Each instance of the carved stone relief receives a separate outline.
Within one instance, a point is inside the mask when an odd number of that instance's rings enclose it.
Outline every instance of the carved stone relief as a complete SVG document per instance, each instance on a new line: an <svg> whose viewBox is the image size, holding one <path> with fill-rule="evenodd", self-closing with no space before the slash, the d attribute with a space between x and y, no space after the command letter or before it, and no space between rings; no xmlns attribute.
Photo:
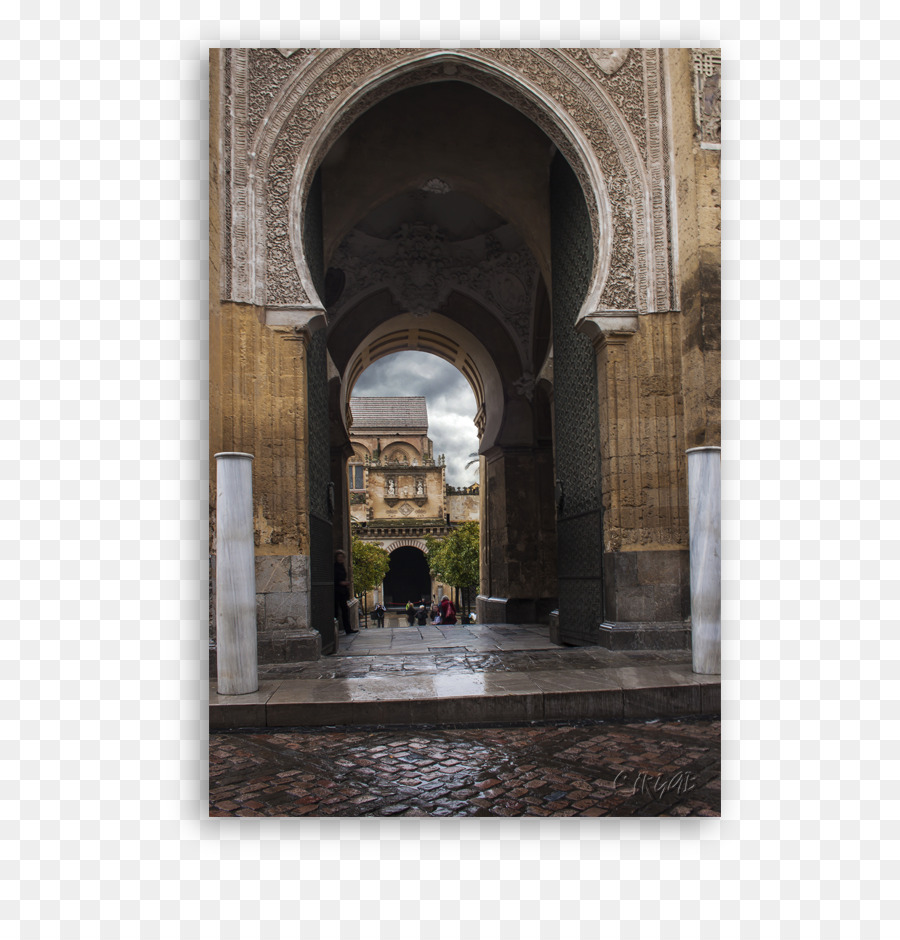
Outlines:
<svg viewBox="0 0 900 940"><path fill-rule="evenodd" d="M274 49L257 49L250 58L248 98L248 111L249 129L252 135L280 89L298 65L295 61L285 58L284 54Z"/></svg>
<svg viewBox="0 0 900 940"><path fill-rule="evenodd" d="M505 250L495 233L454 241L436 226L423 223L404 223L390 238L377 238L355 229L342 243L332 261L333 280L342 280L344 286L340 296L329 309L329 322L333 322L368 293L387 287L403 312L423 317L441 308L453 290L465 292L475 297L501 321L518 348L523 363L527 362L531 335L530 311L538 280L538 264L519 238L519 250ZM511 239L509 226L505 233L507 242Z"/></svg>
<svg viewBox="0 0 900 940"><path fill-rule="evenodd" d="M621 68L628 56L630 50L619 48L597 48L587 50L588 54L595 63L608 75L612 75Z"/></svg>
<svg viewBox="0 0 900 940"><path fill-rule="evenodd" d="M230 205L225 215L229 256L223 265L223 289L230 298L272 305L315 305L321 303L310 282L298 241L299 217L313 171L334 140L366 107L402 88L448 77L476 84L513 105L542 128L566 156L585 193L595 243L593 280L589 300L597 310L646 312L666 308L670 300L670 239L666 185L669 157L664 135L663 80L660 49L497 49L426 50L367 48L363 49L225 50L228 104L225 114ZM709 82L706 128L714 132L714 95Z"/></svg>
<svg viewBox="0 0 900 940"><path fill-rule="evenodd" d="M695 82L695 112L701 143L721 144L721 51L714 49L703 49L693 51L693 62Z"/></svg>

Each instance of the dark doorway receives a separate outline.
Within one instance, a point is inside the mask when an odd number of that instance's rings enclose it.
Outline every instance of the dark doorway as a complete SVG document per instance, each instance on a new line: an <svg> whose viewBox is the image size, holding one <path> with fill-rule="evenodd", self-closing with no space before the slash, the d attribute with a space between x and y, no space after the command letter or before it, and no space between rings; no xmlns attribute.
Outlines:
<svg viewBox="0 0 900 940"><path fill-rule="evenodd" d="M423 598L430 599L430 588L431 580L425 556L420 549L410 546L396 548L390 555L390 570L384 582L384 592L387 605L398 606L405 606L408 601L418 601Z"/></svg>

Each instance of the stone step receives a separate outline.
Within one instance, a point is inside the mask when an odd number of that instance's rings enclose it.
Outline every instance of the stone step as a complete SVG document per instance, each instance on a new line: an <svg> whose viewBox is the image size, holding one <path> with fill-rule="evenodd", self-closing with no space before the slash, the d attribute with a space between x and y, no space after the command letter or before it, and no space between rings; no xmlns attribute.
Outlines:
<svg viewBox="0 0 900 940"><path fill-rule="evenodd" d="M386 726L498 723L591 719L665 718L720 714L720 677L694 674L689 663L653 664L616 667L467 673L424 672L408 675L372 674L342 678L262 678L258 692L237 696L218 696L215 679L210 682L209 717L211 730L269 727Z"/></svg>

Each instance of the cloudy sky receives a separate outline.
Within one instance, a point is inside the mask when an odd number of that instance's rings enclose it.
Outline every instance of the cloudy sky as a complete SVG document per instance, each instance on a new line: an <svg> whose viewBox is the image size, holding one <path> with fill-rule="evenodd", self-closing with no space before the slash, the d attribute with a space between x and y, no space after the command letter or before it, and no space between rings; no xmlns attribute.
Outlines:
<svg viewBox="0 0 900 940"><path fill-rule="evenodd" d="M429 436L434 443L434 455L446 454L446 480L452 486L465 486L477 481L477 464L465 470L470 454L477 452L478 441L474 418L476 411L475 398L467 381L453 365L428 353L405 351L385 357L368 368L362 375L353 389L353 396L425 396L429 422Z"/></svg>

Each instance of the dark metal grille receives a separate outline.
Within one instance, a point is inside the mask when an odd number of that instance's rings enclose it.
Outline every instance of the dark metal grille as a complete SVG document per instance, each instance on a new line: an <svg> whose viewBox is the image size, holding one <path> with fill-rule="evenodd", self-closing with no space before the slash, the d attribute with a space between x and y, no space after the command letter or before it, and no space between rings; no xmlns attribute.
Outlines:
<svg viewBox="0 0 900 940"><path fill-rule="evenodd" d="M590 222L580 184L565 159L558 153L551 168L552 302L553 309L555 429L556 439L556 476L560 483L557 521L560 636L571 643L591 643L597 641L597 629L603 617L601 507L596 358L591 342L573 326L587 291L593 263L593 249Z"/></svg>
<svg viewBox="0 0 900 940"><path fill-rule="evenodd" d="M310 506L311 598L311 625L322 634L323 652L334 647L334 600L332 526L328 498L330 461L327 379L327 339L325 330L319 330L310 341L307 363L307 401L309 428L308 463ZM318 291L322 291L323 267L321 189L319 174L317 174L307 201L304 241L311 274Z"/></svg>

